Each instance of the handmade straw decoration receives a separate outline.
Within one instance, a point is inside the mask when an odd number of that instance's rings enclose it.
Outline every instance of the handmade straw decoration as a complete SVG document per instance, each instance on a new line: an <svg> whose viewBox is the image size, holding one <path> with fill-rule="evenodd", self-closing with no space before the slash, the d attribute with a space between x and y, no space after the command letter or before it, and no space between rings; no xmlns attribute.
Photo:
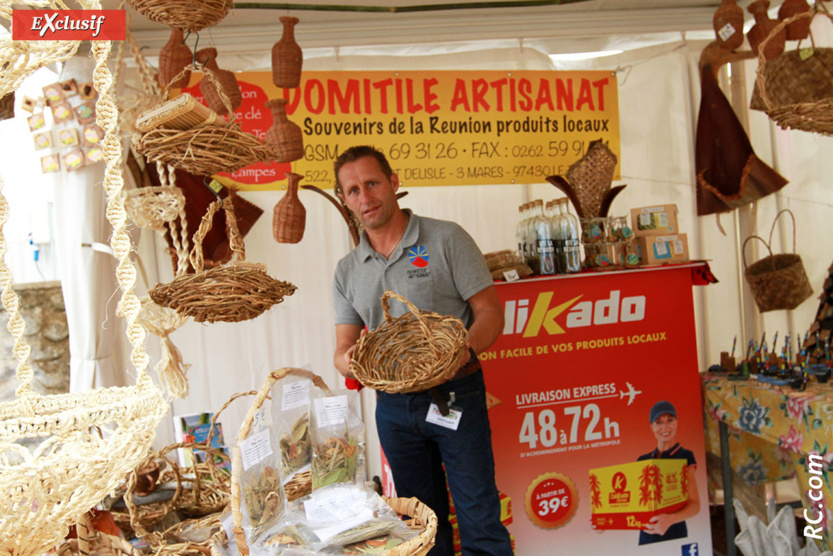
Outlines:
<svg viewBox="0 0 833 556"><path fill-rule="evenodd" d="M188 33L197 32L204 28L215 25L221 21L228 13L233 4L232 0L127 0L129 4L137 11L152 21L164 24L170 27L176 28Z"/></svg>

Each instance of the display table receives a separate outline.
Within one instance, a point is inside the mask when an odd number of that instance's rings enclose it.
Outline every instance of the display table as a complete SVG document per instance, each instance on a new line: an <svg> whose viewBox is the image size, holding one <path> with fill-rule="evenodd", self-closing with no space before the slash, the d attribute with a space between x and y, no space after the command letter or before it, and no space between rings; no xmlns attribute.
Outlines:
<svg viewBox="0 0 833 556"><path fill-rule="evenodd" d="M831 549L831 541L828 525L833 523L833 516L830 509L833 497L830 480L830 465L833 455L830 445L833 438L833 385L819 383L812 377L805 391L794 390L788 386L777 386L752 380L734 381L723 375L707 373L702 375L705 413L710 417L707 422L709 451L720 453L724 463L724 484L729 486L726 495L728 511L731 507L731 480L727 480L728 468L734 469L746 482L753 484L796 476L809 523L816 520L814 527L822 529L820 544L823 550ZM727 519L727 540L734 539L733 523ZM815 500L807 499L811 493Z"/></svg>
<svg viewBox="0 0 833 556"><path fill-rule="evenodd" d="M556 545L559 554L712 555L705 462L705 445L693 305L692 286L713 281L706 262L611 272L587 272L577 275L530 279L498 284L497 289L504 311L505 329L490 349L480 355L484 370L496 466L496 483L507 506L511 503L509 530L515 540L517 554L526 556L551 555ZM645 514L650 512L646 485L639 479L598 479L606 476L599 468L632 464L658 447L658 439L649 422L650 409L660 400L670 401L677 411L676 441L696 459L694 485L680 479L693 492L696 512L684 520L687 535L653 544L638 544ZM627 501L635 513L624 530L615 519L605 520L602 504L611 488L610 500Z"/></svg>

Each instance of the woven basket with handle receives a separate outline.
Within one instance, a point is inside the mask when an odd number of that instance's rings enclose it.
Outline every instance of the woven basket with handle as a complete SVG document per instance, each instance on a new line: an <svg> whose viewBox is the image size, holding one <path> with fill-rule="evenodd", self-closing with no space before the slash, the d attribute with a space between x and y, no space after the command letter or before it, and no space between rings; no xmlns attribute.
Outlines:
<svg viewBox="0 0 833 556"><path fill-rule="evenodd" d="M232 0L128 0L128 2L135 10L151 20L190 33L199 31L204 28L215 25L224 19L232 6Z"/></svg>
<svg viewBox="0 0 833 556"><path fill-rule="evenodd" d="M788 25L820 15L832 21L833 17L820 0L813 10L800 12L780 22L761 43L752 107L761 109L782 129L795 129L829 135L833 133L833 73L830 65L833 60L833 49L813 47L808 51L812 53L807 57L801 50L784 53L772 60L767 61L763 54L764 48L769 41L774 39Z"/></svg>
<svg viewBox="0 0 833 556"><path fill-rule="evenodd" d="M812 295L812 290L800 256L795 253L795 219L791 211L786 209L779 212L774 220L768 242L756 235L750 236L744 241L742 251L746 278L752 290L758 308L762 312L785 309L794 309ZM789 214L793 223L793 254L772 254L772 239L776 224L780 216L785 213ZM756 239L765 244L769 255L747 267L746 256L746 245L751 239Z"/></svg>
<svg viewBox="0 0 833 556"><path fill-rule="evenodd" d="M381 326L359 339L350 364L350 371L366 386L389 393L407 393L427 390L448 380L459 370L459 362L467 348L467 330L460 319L418 309L405 298L389 290L383 294L381 299L385 320ZM409 310L397 318L391 317L389 305L391 299L402 302Z"/></svg>
<svg viewBox="0 0 833 556"><path fill-rule="evenodd" d="M254 318L283 300L285 296L292 295L296 288L293 284L273 279L266 273L264 265L245 262L245 248L238 229L233 207L233 190L225 200L219 199L210 205L193 239L193 249L189 258L195 273L181 272L169 283L159 284L148 292L151 299L162 306L172 308L181 314L189 316L198 322L238 322ZM225 265L204 270L204 260L201 242L212 225L214 215L221 206L225 209L227 230L232 251L236 254L237 260Z"/></svg>

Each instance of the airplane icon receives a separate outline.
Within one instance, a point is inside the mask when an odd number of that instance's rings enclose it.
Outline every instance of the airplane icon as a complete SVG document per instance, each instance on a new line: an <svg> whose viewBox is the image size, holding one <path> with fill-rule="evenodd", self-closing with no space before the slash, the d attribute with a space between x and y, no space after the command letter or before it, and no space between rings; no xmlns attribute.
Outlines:
<svg viewBox="0 0 833 556"><path fill-rule="evenodd" d="M626 396L628 396L629 400L627 405L629 406L633 403L635 396L642 393L641 391L635 390L631 383L626 382L627 388L628 386L628 391L620 391L620 399L622 399Z"/></svg>

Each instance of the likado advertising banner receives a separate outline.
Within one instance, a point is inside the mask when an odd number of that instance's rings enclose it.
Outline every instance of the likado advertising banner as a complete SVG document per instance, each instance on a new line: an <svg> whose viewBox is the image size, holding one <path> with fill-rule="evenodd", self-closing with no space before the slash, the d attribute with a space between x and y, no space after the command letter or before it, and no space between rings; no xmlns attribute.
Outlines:
<svg viewBox="0 0 833 556"><path fill-rule="evenodd" d="M711 556L711 548L702 410L693 313L691 268L684 266L655 270L597 274L550 279L537 279L497 284L498 292L505 311L505 328L496 343L482 355L496 463L496 481L503 498L503 516L520 555L579 554L609 555ZM678 512L699 499L699 510L683 521L686 529L652 544L640 544L640 531L655 513ZM649 415L653 406L663 401L668 402L677 414L672 427L651 427ZM677 459L638 461L660 448L660 441L679 457L689 452L695 463Z"/></svg>
<svg viewBox="0 0 833 556"><path fill-rule="evenodd" d="M303 183L324 189L334 187L333 160L342 152L353 145L370 144L384 152L405 187L424 186L543 183L549 175L563 175L572 163L582 157L591 141L603 139L617 156L619 152L618 87L614 72L607 71L372 71L346 72L304 72L299 88L282 90L272 83L271 72L244 72L236 74L244 100L234 115L242 130L263 139L272 124L272 114L263 106L268 99L286 97L288 119L302 129L304 140L304 158L290 163L257 163L230 174L221 174L218 181L245 190L279 189L289 170L304 176ZM187 92L202 100L198 84L202 74L193 73ZM618 165L614 179L619 179Z"/></svg>

